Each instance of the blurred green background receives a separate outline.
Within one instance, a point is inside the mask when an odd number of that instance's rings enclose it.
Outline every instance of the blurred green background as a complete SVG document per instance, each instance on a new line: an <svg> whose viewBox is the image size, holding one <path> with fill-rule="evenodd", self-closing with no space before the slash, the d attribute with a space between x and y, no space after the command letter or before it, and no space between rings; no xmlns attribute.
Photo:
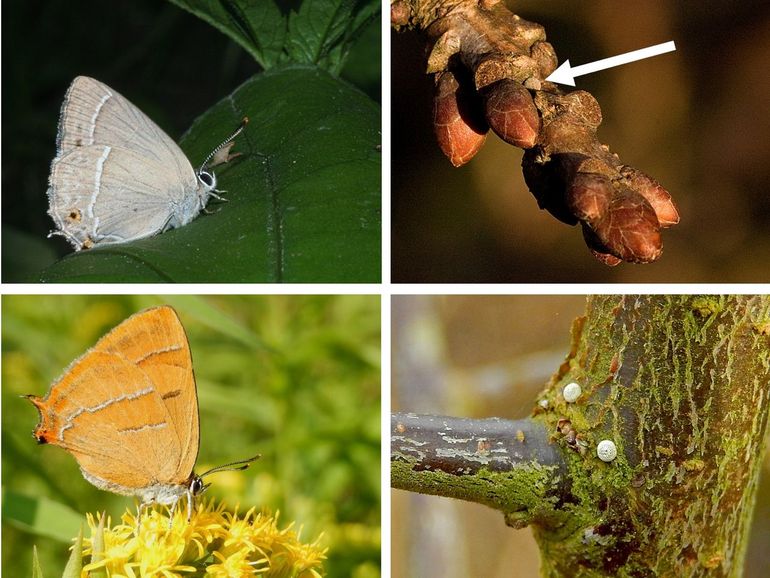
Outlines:
<svg viewBox="0 0 770 578"><path fill-rule="evenodd" d="M380 571L380 296L6 296L2 297L2 360L3 572L9 576L29 576L33 544L37 546L46 576L61 575L69 543L85 513L105 509L116 520L134 500L98 490L83 479L74 458L57 446L38 446L30 434L38 421L35 408L19 395L43 395L68 364L129 315L148 307L166 304L175 307L188 334L198 388L201 428L201 443L196 472L259 453L263 456L249 470L212 475L206 496L224 500L231 507L280 510L279 527L295 522L305 542L324 534L323 543L329 547L326 569L329 576L379 577Z"/></svg>

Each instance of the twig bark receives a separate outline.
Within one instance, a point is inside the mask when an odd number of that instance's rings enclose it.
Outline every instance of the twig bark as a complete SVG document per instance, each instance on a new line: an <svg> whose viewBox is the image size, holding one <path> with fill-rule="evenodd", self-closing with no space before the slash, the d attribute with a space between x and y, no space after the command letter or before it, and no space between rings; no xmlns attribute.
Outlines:
<svg viewBox="0 0 770 578"><path fill-rule="evenodd" d="M467 500L484 504L504 512L507 524L521 528L536 519L541 523L548 523L545 518L553 515L552 508L541 508L542 504L557 499L563 490L559 485L565 480L566 464L557 448L549 442L549 434L541 423L530 420L472 419L399 413L391 416L391 483L394 488Z"/></svg>

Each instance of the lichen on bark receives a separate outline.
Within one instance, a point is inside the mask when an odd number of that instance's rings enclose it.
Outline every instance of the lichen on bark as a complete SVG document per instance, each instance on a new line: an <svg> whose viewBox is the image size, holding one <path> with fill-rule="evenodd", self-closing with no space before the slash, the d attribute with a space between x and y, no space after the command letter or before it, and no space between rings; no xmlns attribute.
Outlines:
<svg viewBox="0 0 770 578"><path fill-rule="evenodd" d="M430 417L441 426L419 429L428 422L421 416L398 414L393 419L392 463L394 487L476 501L501 510L510 525L531 524L541 549L544 576L740 576L770 410L770 306L769 296L672 296L602 296L589 298L585 316L574 321L572 348L538 399L528 421L498 422L492 437L482 420ZM500 443L515 460L498 463L497 471L489 462L473 466L480 450L490 451ZM612 440L618 449L617 458L606 464L595 455L599 441ZM561 391L571 381L580 384L582 392L575 402L566 403ZM521 491L521 483L535 472L541 493ZM404 451L406 438L433 448L426 453ZM464 440L464 452L458 452L458 440Z"/></svg>

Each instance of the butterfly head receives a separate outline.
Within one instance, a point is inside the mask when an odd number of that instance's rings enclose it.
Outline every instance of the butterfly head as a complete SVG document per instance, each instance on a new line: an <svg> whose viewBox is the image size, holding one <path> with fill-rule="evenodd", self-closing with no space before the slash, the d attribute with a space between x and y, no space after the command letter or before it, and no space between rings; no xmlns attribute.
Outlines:
<svg viewBox="0 0 770 578"><path fill-rule="evenodd" d="M189 491L194 497L200 495L212 484L208 483L204 483L201 477L193 473L191 476L189 483Z"/></svg>
<svg viewBox="0 0 770 578"><path fill-rule="evenodd" d="M208 171L201 167L197 172L197 178L202 188L201 196L207 198L210 192L216 190L217 181L216 176L213 172Z"/></svg>
<svg viewBox="0 0 770 578"><path fill-rule="evenodd" d="M248 468L252 462L260 458L260 454L248 459L230 463L210 469L199 476L193 472L188 479L186 483L186 492L188 496L188 503L192 505L192 499L203 493L212 484L203 482L203 477L217 472L235 470L243 470ZM189 520L189 511L188 518Z"/></svg>
<svg viewBox="0 0 770 578"><path fill-rule="evenodd" d="M216 177L214 173L206 169L228 162L242 153L229 154L234 145L233 141L245 128L248 123L248 117L244 117L236 130L224 141L213 150L206 158L197 172L197 177L207 195L211 191L216 191Z"/></svg>

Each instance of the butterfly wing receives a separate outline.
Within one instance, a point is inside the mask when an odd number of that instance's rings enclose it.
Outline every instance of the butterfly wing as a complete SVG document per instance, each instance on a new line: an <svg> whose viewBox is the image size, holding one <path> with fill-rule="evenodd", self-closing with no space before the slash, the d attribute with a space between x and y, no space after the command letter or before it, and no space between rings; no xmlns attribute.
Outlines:
<svg viewBox="0 0 770 578"><path fill-rule="evenodd" d="M57 143L57 158L63 156L77 148L95 144L132 150L146 158L154 160L184 180L195 180L195 174L189 161L176 143L144 113L127 99L102 82L86 76L79 76L74 79L65 96L60 115Z"/></svg>
<svg viewBox="0 0 770 578"><path fill-rule="evenodd" d="M130 241L151 236L179 224L180 215L189 215L191 220L202 208L197 181L193 174L190 182L182 182L162 165L132 150L100 145L90 145L74 149L53 163L51 171L51 187L49 191L49 213L60 229L78 249L95 244L105 244Z"/></svg>
<svg viewBox="0 0 770 578"><path fill-rule="evenodd" d="M162 436L159 432L168 430L170 421L167 412L147 376L137 368L118 355L89 352L73 365L45 400L32 400L41 412L41 421L34 433L38 440L60 446L76 458L85 476L99 487L129 495L135 490L152 484L168 476L167 458L173 460L180 450L173 436Z"/></svg>
<svg viewBox="0 0 770 578"><path fill-rule="evenodd" d="M50 214L57 226L58 233L66 237L77 250L95 245L129 241L154 235L170 227L189 223L199 212L208 192L199 181L189 161L175 142L136 106L106 85L92 78L80 76L73 81L66 94L60 115L56 157L52 162L48 193Z"/></svg>
<svg viewBox="0 0 770 578"><path fill-rule="evenodd" d="M175 437L179 440L180 458L173 479L186 478L193 471L199 448L199 415L196 386L188 340L184 329L175 310L168 305L145 310L134 315L108 333L94 346L93 350L118 353L145 372L154 383L174 426Z"/></svg>
<svg viewBox="0 0 770 578"><path fill-rule="evenodd" d="M129 494L156 483L179 485L186 481L193 469L198 447L198 423L197 400L188 343L180 322L171 308L163 307L145 311L129 318L99 341L94 347L72 364L44 398L29 398L40 412L40 423L34 432L38 440L60 446L72 453L89 481L104 489Z"/></svg>

